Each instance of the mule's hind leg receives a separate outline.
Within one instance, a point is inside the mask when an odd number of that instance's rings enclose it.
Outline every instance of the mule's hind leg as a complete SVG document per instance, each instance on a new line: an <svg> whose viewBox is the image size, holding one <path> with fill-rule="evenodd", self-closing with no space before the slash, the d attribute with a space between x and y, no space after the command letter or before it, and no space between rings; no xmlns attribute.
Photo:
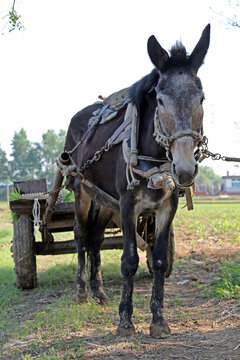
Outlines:
<svg viewBox="0 0 240 360"><path fill-rule="evenodd" d="M123 254L121 260L122 284L122 298L119 307L120 322L117 331L117 335L126 336L131 335L135 333L135 328L131 318L132 318L133 307L132 302L132 297L134 281L134 276L137 270L139 259L137 251L136 234L136 225L134 207L134 202L127 198L125 202L122 197L120 204L121 208L121 214L123 233Z"/></svg>
<svg viewBox="0 0 240 360"><path fill-rule="evenodd" d="M76 277L76 292L75 301L82 303L88 301L87 280L87 276L86 261L85 256L87 243L88 231L88 215L91 201L84 191L82 191L80 183L78 179L76 179L74 184L75 188L74 190L75 194L75 216L74 233L74 237L78 255L78 267Z"/></svg>
<svg viewBox="0 0 240 360"><path fill-rule="evenodd" d="M91 260L91 275L90 282L91 288L93 292L93 296L98 300L100 304L104 304L108 302L108 298L104 291L102 286L101 265L100 247L104 239L104 231L107 225L111 219L113 215L112 210L105 208L101 207L98 214L95 218L91 227L91 231L89 239L91 246L90 256Z"/></svg>
<svg viewBox="0 0 240 360"><path fill-rule="evenodd" d="M177 199L172 198L165 201L165 202L161 208L156 214L156 241L154 250L152 255L153 267L153 284L152 295L150 303L150 306L152 314L152 322L150 328L150 333L152 337L157 338L164 338L170 334L170 329L166 321L163 316L163 306L164 288L165 274L168 268L168 243L170 227L177 207Z"/></svg>

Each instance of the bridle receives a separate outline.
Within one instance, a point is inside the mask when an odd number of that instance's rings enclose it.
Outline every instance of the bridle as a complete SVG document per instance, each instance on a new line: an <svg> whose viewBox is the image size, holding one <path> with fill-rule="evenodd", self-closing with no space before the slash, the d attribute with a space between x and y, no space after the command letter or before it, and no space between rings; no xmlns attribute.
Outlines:
<svg viewBox="0 0 240 360"><path fill-rule="evenodd" d="M197 149L194 154L196 160L197 162L201 154L201 147L207 144L207 140L206 136L203 135L203 131L201 127L201 132L197 132L190 129L180 131L171 136L168 137L164 135L158 113L158 107L156 107L156 109L154 119L154 131L153 135L157 143L164 147L166 151L166 155L169 160L172 161L171 148L172 145L174 141L180 138L185 137L191 137L196 141L198 142L197 147Z"/></svg>

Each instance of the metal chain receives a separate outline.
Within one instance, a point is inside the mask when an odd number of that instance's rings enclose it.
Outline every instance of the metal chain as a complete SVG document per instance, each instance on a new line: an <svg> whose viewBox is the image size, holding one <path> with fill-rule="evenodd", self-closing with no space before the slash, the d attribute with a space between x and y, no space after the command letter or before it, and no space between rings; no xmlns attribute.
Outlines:
<svg viewBox="0 0 240 360"><path fill-rule="evenodd" d="M240 162L240 158L223 156L219 153L213 153L208 150L208 139L205 135L203 141L203 142L200 147L201 154L199 159L198 162L201 163L205 158L209 158L209 157L213 160L220 160L232 162Z"/></svg>
<svg viewBox="0 0 240 360"><path fill-rule="evenodd" d="M102 116L105 111L109 106L109 104L105 104L107 105L103 106L100 112L96 118L93 122L88 128L86 132L84 133L82 137L79 141L74 147L72 150L68 151L68 152L71 156L75 150L79 147L86 138L92 129L98 125L101 120Z"/></svg>
<svg viewBox="0 0 240 360"><path fill-rule="evenodd" d="M91 164L100 160L104 153L109 151L111 149L112 145L108 143L108 140L107 143L99 150L94 153L93 157L85 162L79 169L79 173L80 173L86 170Z"/></svg>

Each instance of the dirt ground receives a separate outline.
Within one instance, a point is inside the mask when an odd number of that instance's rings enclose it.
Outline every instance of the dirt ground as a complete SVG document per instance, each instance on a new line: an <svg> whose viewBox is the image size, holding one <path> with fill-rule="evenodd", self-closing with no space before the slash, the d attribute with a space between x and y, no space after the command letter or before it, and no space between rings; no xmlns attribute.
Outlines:
<svg viewBox="0 0 240 360"><path fill-rule="evenodd" d="M68 343L71 349L73 335L81 341L84 347L83 356L78 358L89 360L105 360L155 359L168 360L172 359L205 360L235 360L240 359L240 312L239 299L219 299L211 297L204 297L201 285L208 284L218 279L218 267L217 263L240 255L240 245L234 245L212 238L210 242L198 240L193 244L192 238L182 239L176 233L177 243L175 259L179 261L170 278L166 280L165 293L165 317L171 329L171 336L164 339L152 339L149 334L149 327L151 320L150 310L145 315L145 308L142 312L146 319L136 326L136 335L128 338L122 338L115 335L118 317L113 327L108 328L109 336L106 336L106 329L102 332L85 328L73 334L66 335L64 341ZM151 278L147 276L135 282L135 293L149 301L151 296ZM35 341L31 336L14 344L8 344L5 348L5 353L15 346L24 351L30 341ZM106 290L110 289L111 284L105 284ZM38 354L45 351L46 349L38 349ZM140 254L145 262L145 253ZM122 285L118 284L119 293ZM38 300L31 298L32 303ZM61 355L56 359L62 359Z"/></svg>
<svg viewBox="0 0 240 360"><path fill-rule="evenodd" d="M165 293L165 317L171 329L171 336L165 339L154 339L149 336L150 315L146 315L146 321L143 326L136 326L137 334L131 338L121 338L113 335L107 341L105 336L94 337L90 334L77 334L85 339L84 344L86 350L83 359L93 360L112 359L128 360L133 359L157 359L166 360L170 359L209 360L235 360L240 359L240 311L239 300L234 299L228 300L202 296L201 284L208 284L218 279L218 268L217 263L236 256L240 254L240 246L233 247L229 244L222 245L221 242L213 240L213 244L199 241L192 250L192 239L184 239L184 243L178 236L179 242L176 252L176 259L182 259L186 260L175 268L170 278L166 280ZM150 301L151 291L151 285L147 279L136 283L135 290L141 296L147 296ZM114 334L115 329L108 329Z"/></svg>

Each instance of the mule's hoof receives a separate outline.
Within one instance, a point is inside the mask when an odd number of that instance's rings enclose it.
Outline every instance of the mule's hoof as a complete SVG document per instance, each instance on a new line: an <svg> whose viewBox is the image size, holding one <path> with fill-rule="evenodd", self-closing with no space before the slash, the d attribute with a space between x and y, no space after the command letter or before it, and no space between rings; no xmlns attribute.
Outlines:
<svg viewBox="0 0 240 360"><path fill-rule="evenodd" d="M101 292L94 294L94 299L95 297L100 305L104 305L108 303L109 302L109 298L107 296L104 292Z"/></svg>
<svg viewBox="0 0 240 360"><path fill-rule="evenodd" d="M79 304L86 303L87 303L89 299L88 298L88 294L86 293L80 294L78 293L74 295L73 300L75 302Z"/></svg>
<svg viewBox="0 0 240 360"><path fill-rule="evenodd" d="M170 336L170 329L166 321L164 319L162 322L154 323L151 324L150 329L150 335L154 338L165 338L169 336Z"/></svg>
<svg viewBox="0 0 240 360"><path fill-rule="evenodd" d="M127 327L123 327L119 325L116 332L116 335L123 337L128 337L134 335L135 335L135 329L134 325Z"/></svg>

